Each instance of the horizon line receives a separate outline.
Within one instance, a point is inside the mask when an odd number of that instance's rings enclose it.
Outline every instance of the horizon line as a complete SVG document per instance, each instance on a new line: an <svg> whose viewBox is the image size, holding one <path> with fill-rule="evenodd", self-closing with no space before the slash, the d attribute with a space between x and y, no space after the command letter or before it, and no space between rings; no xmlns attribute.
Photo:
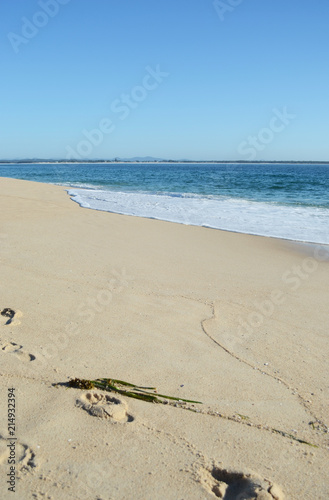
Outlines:
<svg viewBox="0 0 329 500"><path fill-rule="evenodd" d="M47 163L51 164L58 163L68 164L73 163L122 163L232 163L253 164L262 163L260 164L273 163L320 163L329 164L329 160L256 160L252 161L248 160L186 160L160 159L149 157L149 159L123 159L119 158L111 159L72 159L68 160L64 159L40 158L5 159L0 159L0 163L8 163L12 164L19 163Z"/></svg>

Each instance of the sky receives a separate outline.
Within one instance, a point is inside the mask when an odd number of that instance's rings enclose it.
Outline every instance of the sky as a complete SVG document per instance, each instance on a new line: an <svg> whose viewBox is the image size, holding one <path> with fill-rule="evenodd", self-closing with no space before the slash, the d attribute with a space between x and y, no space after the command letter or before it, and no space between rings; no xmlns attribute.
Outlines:
<svg viewBox="0 0 329 500"><path fill-rule="evenodd" d="M329 0L55 0L0 0L0 159L45 158L107 159L152 156L157 158L203 160L280 160L329 161L328 131L329 101L328 97L329 79L328 49L329 45Z"/></svg>

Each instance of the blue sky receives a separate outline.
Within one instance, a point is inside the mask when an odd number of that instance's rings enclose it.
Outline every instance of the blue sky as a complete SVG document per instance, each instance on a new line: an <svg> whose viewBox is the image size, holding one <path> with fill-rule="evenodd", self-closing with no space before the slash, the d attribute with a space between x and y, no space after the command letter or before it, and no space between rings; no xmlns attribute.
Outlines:
<svg viewBox="0 0 329 500"><path fill-rule="evenodd" d="M0 0L1 69L0 92L0 158L63 158L75 155L79 158L101 158L151 156L176 159L261 160L329 160L328 135L329 100L328 30L329 0L222 0L177 0Z"/></svg>

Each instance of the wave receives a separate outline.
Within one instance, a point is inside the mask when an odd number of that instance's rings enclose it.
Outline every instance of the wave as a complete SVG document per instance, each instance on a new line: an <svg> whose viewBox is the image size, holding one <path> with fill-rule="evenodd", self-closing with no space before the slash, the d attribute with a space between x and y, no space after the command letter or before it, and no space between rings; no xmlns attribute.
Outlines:
<svg viewBox="0 0 329 500"><path fill-rule="evenodd" d="M154 194L140 192L118 191L110 191L94 189L68 189L69 196L82 207L91 209L162 220L190 225L194 225L236 232L323 244L329 244L329 210L325 208L312 208L300 206L292 206L230 198L224 198L196 195L190 196L185 193L175 193L175 197L168 193Z"/></svg>

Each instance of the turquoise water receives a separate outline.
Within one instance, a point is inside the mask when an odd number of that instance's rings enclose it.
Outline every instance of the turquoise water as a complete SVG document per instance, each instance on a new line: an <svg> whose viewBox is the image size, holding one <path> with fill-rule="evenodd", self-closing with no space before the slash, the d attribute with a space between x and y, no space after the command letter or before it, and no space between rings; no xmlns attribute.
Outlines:
<svg viewBox="0 0 329 500"><path fill-rule="evenodd" d="M247 164L117 164L74 164L62 165L56 164L0 165L0 176L9 177L70 186L72 199L84 207L93 209L161 219L234 231L306 241L329 243L329 165Z"/></svg>

